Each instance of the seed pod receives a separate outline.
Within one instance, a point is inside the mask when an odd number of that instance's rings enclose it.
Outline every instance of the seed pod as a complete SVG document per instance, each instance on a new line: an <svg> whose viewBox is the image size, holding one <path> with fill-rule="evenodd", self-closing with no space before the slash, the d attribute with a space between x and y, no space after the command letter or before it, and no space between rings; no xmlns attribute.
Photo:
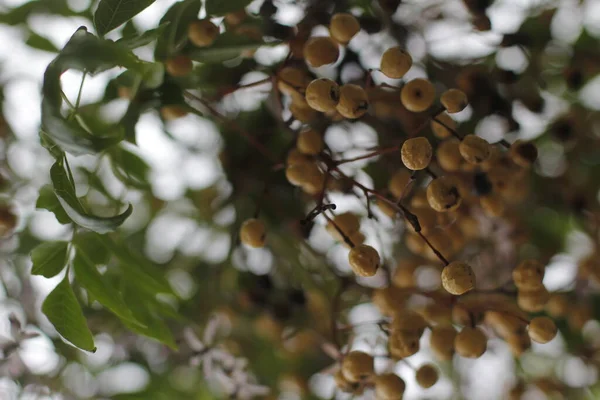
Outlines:
<svg viewBox="0 0 600 400"><path fill-rule="evenodd" d="M446 291L454 295L461 295L471 290L475 287L475 275L469 265L463 262L455 261L444 267L441 274L442 285Z"/></svg>
<svg viewBox="0 0 600 400"><path fill-rule="evenodd" d="M537 317L532 319L528 327L528 333L530 338L534 341L538 343L544 344L552 340L557 334L558 330L553 320L547 317Z"/></svg>
<svg viewBox="0 0 600 400"><path fill-rule="evenodd" d="M479 164L486 160L491 155L490 144L486 140L478 136L472 135L466 135L462 140L459 145L459 149L460 153L464 159L468 162L472 164Z"/></svg>
<svg viewBox="0 0 600 400"><path fill-rule="evenodd" d="M442 176L431 181L427 188L427 199L430 207L439 212L455 211L460 205L462 200L460 196L456 185L450 176Z"/></svg>
<svg viewBox="0 0 600 400"><path fill-rule="evenodd" d="M527 312L539 312L543 310L549 298L549 293L545 287L541 286L540 288L532 290L523 290L519 289L517 297L517 303L521 309Z"/></svg>
<svg viewBox="0 0 600 400"><path fill-rule="evenodd" d="M335 63L339 56L339 49L337 44L329 37L313 37L308 40L304 46L303 52L306 62L312 67L317 68L326 65Z"/></svg>
<svg viewBox="0 0 600 400"><path fill-rule="evenodd" d="M511 146L509 152L511 158L514 163L520 166L525 168L529 168L536 161L538 154L537 147L533 143L520 140L516 140Z"/></svg>
<svg viewBox="0 0 600 400"><path fill-rule="evenodd" d="M372 296L372 301L383 315L388 316L392 316L399 312L404 308L408 295L397 287L391 286L384 288L380 288L374 289Z"/></svg>
<svg viewBox="0 0 600 400"><path fill-rule="evenodd" d="M344 118L351 119L356 119L361 117L367 112L369 104L366 92L362 87L354 84L346 84L340 87L340 97L336 109Z"/></svg>
<svg viewBox="0 0 600 400"><path fill-rule="evenodd" d="M408 52L399 47L393 47L386 50L382 56L380 66L381 72L388 77L394 79L400 79L406 74L411 67L413 62L412 58Z"/></svg>
<svg viewBox="0 0 600 400"><path fill-rule="evenodd" d="M319 112L326 112L335 111L337 105L340 99L340 89L338 84L332 80L324 78L314 79L307 87L305 96L306 101L310 107Z"/></svg>
<svg viewBox="0 0 600 400"><path fill-rule="evenodd" d="M487 348L487 338L484 332L479 328L465 327L456 335L455 342L455 347L456 353L463 357L470 358L478 358L484 354Z"/></svg>
<svg viewBox="0 0 600 400"><path fill-rule="evenodd" d="M512 271L512 277L515 284L520 290L535 290L543 287L543 281L545 273L545 266L536 260L524 260Z"/></svg>
<svg viewBox="0 0 600 400"><path fill-rule="evenodd" d="M430 342L431 349L436 357L441 360L446 361L452 359L454 352L454 343L457 333L454 327L450 325L446 326L436 326L431 329Z"/></svg>
<svg viewBox="0 0 600 400"><path fill-rule="evenodd" d="M299 151L304 154L311 155L315 155L319 153L323 150L324 146L324 142L322 136L316 131L312 129L308 129L300 132L297 139L296 146Z"/></svg>
<svg viewBox="0 0 600 400"><path fill-rule="evenodd" d="M441 139L445 139L452 136L452 130L456 130L457 123L446 113L438 114L434 119L431 120L430 125L433 133L437 138Z"/></svg>
<svg viewBox="0 0 600 400"><path fill-rule="evenodd" d="M436 367L431 364L423 364L416 372L416 380L419 386L426 389L431 387L437 383L439 376L438 372Z"/></svg>
<svg viewBox="0 0 600 400"><path fill-rule="evenodd" d="M215 40L219 34L219 28L213 23L208 19L204 19L191 22L188 26L188 38L193 45L197 47L204 47L212 45Z"/></svg>
<svg viewBox="0 0 600 400"><path fill-rule="evenodd" d="M380 257L377 251L372 246L361 244L359 245L355 245L350 251L348 256L349 264L356 275L363 277L369 277L375 275L379 267L380 261Z"/></svg>
<svg viewBox="0 0 600 400"><path fill-rule="evenodd" d="M366 353L359 351L351 351L342 359L341 368L342 374L345 379L350 382L363 382L370 379L374 374L374 361L372 356Z"/></svg>
<svg viewBox="0 0 600 400"><path fill-rule="evenodd" d="M411 170L421 170L426 168L431 161L432 155L432 147L429 141L424 137L415 137L417 138L412 138L405 141L401 149L401 158L404 165Z"/></svg>
<svg viewBox="0 0 600 400"><path fill-rule="evenodd" d="M396 199L400 199L404 193L406 189L411 177L411 173L406 169L402 168L395 172L391 177L388 183L388 188L390 192Z"/></svg>
<svg viewBox="0 0 600 400"><path fill-rule="evenodd" d="M330 22L329 29L331 37L339 43L342 44L347 44L360 30L360 24L356 18L352 14L348 13L337 13L332 16Z"/></svg>
<svg viewBox="0 0 600 400"><path fill-rule="evenodd" d="M170 75L174 77L182 77L186 76L191 72L193 68L193 64L191 59L184 55L179 55L174 57L167 60L165 66L166 72Z"/></svg>
<svg viewBox="0 0 600 400"><path fill-rule="evenodd" d="M375 395L378 400L401 400L403 396L405 389L405 383L400 377L395 374L391 373L385 373L375 377Z"/></svg>
<svg viewBox="0 0 600 400"><path fill-rule="evenodd" d="M388 344L389 352L392 358L399 359L405 358L415 354L419 351L420 347L419 341L420 337L415 335L405 334L401 332L392 332L389 337Z"/></svg>
<svg viewBox="0 0 600 400"><path fill-rule="evenodd" d="M414 112L422 112L428 109L433 103L435 99L435 86L429 81L422 78L417 78L410 81L403 86L401 90L401 102L407 110Z"/></svg>
<svg viewBox="0 0 600 400"><path fill-rule="evenodd" d="M440 101L445 108L448 113L457 113L465 109L468 104L468 100L466 94L462 91L458 89L450 89L441 94Z"/></svg>
<svg viewBox="0 0 600 400"><path fill-rule="evenodd" d="M242 243L251 247L257 248L264 247L266 240L266 228L264 222L256 218L252 218L245 221L242 225L240 229L240 239Z"/></svg>
<svg viewBox="0 0 600 400"><path fill-rule="evenodd" d="M442 142L437 146L436 153L436 158L441 168L449 172L455 172L460 170L465 163L463 158L460 152L459 147L460 142L456 139L452 138Z"/></svg>

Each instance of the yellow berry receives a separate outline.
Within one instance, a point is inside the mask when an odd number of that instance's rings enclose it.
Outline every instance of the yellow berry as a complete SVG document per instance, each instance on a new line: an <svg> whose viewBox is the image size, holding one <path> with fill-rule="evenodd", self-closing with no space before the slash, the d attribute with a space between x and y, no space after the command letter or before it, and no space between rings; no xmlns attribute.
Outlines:
<svg viewBox="0 0 600 400"><path fill-rule="evenodd" d="M400 377L395 374L391 373L385 373L375 377L375 395L378 400L401 400L403 396L405 389L405 383Z"/></svg>
<svg viewBox="0 0 600 400"><path fill-rule="evenodd" d="M380 66L381 72L388 77L394 79L401 79L411 67L413 62L411 55L399 47L393 47L386 50L382 56Z"/></svg>
<svg viewBox="0 0 600 400"><path fill-rule="evenodd" d="M401 333L404 335L421 337L421 336L428 325L423 316L412 310L408 309L404 309L397 313L394 317L390 328L392 332Z"/></svg>
<svg viewBox="0 0 600 400"><path fill-rule="evenodd" d="M524 333L527 323L520 318L507 312L491 311L487 311L485 314L485 322L501 337L506 339L511 336L518 335Z"/></svg>
<svg viewBox="0 0 600 400"><path fill-rule="evenodd" d="M304 46L303 53L306 61L311 67L317 68L326 65L335 63L339 56L339 49L337 43L329 37L313 37L308 40Z"/></svg>
<svg viewBox="0 0 600 400"><path fill-rule="evenodd" d="M429 388L433 386L438 380L438 372L436 367L430 364L423 364L416 372L416 380L419 386L423 388Z"/></svg>
<svg viewBox="0 0 600 400"><path fill-rule="evenodd" d="M322 178L323 174L320 170L316 163L311 162L289 165L288 165L286 169L286 178L292 185L297 186L302 186L308 183L318 181Z"/></svg>
<svg viewBox="0 0 600 400"><path fill-rule="evenodd" d="M374 374L374 361L372 356L361 351L351 351L342 359L341 368L342 374L345 379L350 382L363 382L371 378Z"/></svg>
<svg viewBox="0 0 600 400"><path fill-rule="evenodd" d="M421 170L426 168L431 161L433 151L430 142L424 137L417 137L406 140L403 144L401 150L401 158L404 165L411 170Z"/></svg>
<svg viewBox="0 0 600 400"><path fill-rule="evenodd" d="M286 165L288 166L296 164L301 164L308 163L312 161L310 157L305 154L301 153L297 148L292 148L289 152L286 159Z"/></svg>
<svg viewBox="0 0 600 400"><path fill-rule="evenodd" d="M511 146L509 152L511 158L514 163L522 167L527 168L529 167L536 161L538 153L537 148L533 143L520 140L516 140Z"/></svg>
<svg viewBox="0 0 600 400"><path fill-rule="evenodd" d="M317 112L306 104L305 100L298 97L292 97L292 102L289 108L292 115L295 119L306 124L310 123L315 120L318 116Z"/></svg>
<svg viewBox="0 0 600 400"><path fill-rule="evenodd" d="M390 192L396 199L400 199L405 192L406 189L411 177L411 173L406 169L402 168L395 172L391 177L388 183L388 188Z"/></svg>
<svg viewBox="0 0 600 400"><path fill-rule="evenodd" d="M460 152L459 147L459 141L453 138L441 142L437 147L436 152L436 158L438 163L443 170L450 172L455 172L460 170L464 164L464 160Z"/></svg>
<svg viewBox="0 0 600 400"><path fill-rule="evenodd" d="M469 265L463 262L455 261L444 267L441 274L442 285L446 291L454 295L461 295L471 290L475 287L475 274Z"/></svg>
<svg viewBox="0 0 600 400"><path fill-rule="evenodd" d="M403 307L408 297L408 296L405 292L398 288L393 286L391 286L384 288L378 288L373 291L372 297L372 301L378 308L382 315L388 316L392 316L400 311Z"/></svg>
<svg viewBox="0 0 600 400"><path fill-rule="evenodd" d="M309 106L315 110L321 112L330 112L335 110L340 98L340 89L337 83L332 80L324 78L320 78L312 81L306 89L305 98Z"/></svg>
<svg viewBox="0 0 600 400"><path fill-rule="evenodd" d="M543 311L544 308L549 298L549 293L545 287L541 286L540 288L532 290L519 290L517 296L517 303L522 310L533 313Z"/></svg>
<svg viewBox="0 0 600 400"><path fill-rule="evenodd" d="M524 260L513 270L512 277L515 284L520 290L535 290L543 287L543 281L545 273L545 266L538 261L534 260Z"/></svg>
<svg viewBox="0 0 600 400"><path fill-rule="evenodd" d="M472 164L479 164L486 160L490 156L491 152L490 145L486 140L478 136L472 135L466 135L462 140L459 145L459 149L460 153L466 161Z"/></svg>
<svg viewBox="0 0 600 400"><path fill-rule="evenodd" d="M283 93L292 96L301 96L300 93L304 93L311 80L306 71L302 69L288 66L281 69L277 75L277 88Z"/></svg>
<svg viewBox="0 0 600 400"><path fill-rule="evenodd" d="M505 210L505 203L501 197L493 194L488 194L490 195L481 196L479 200L480 201L480 205L485 214L490 217L495 218L499 217L503 215Z"/></svg>
<svg viewBox="0 0 600 400"><path fill-rule="evenodd" d="M456 210L460 205L462 200L460 196L456 185L451 177L447 176L442 176L431 181L427 188L427 199L430 207L439 212L447 212Z"/></svg>
<svg viewBox="0 0 600 400"><path fill-rule="evenodd" d="M454 352L454 343L457 333L454 327L450 325L448 326L436 326L431 329L430 342L431 349L437 358L444 361L452 359Z"/></svg>
<svg viewBox="0 0 600 400"><path fill-rule="evenodd" d="M462 91L458 89L449 89L443 93L440 97L440 102L445 108L448 113L457 113L463 110L468 104L468 100L466 94Z"/></svg>
<svg viewBox="0 0 600 400"><path fill-rule="evenodd" d="M346 13L337 13L332 16L330 23L329 30L332 38L341 44L347 44L360 30L360 25L357 19L352 14Z"/></svg>
<svg viewBox="0 0 600 400"><path fill-rule="evenodd" d="M435 86L429 81L422 78L417 78L410 81L403 86L401 90L401 102L407 110L414 112L422 112L428 109L433 103L435 99Z"/></svg>
<svg viewBox="0 0 600 400"><path fill-rule="evenodd" d="M264 222L256 218L252 218L245 221L242 225L240 229L240 239L242 243L251 247L257 248L264 247L266 240L266 228Z"/></svg>
<svg viewBox="0 0 600 400"><path fill-rule="evenodd" d="M366 92L362 87L354 84L346 84L340 87L340 97L336 109L344 118L352 119L356 119L362 116L367 112L369 104Z"/></svg>
<svg viewBox="0 0 600 400"><path fill-rule="evenodd" d="M440 139L444 139L452 136L452 130L456 130L457 123L446 113L438 114L434 119L431 120L430 125L433 133L436 137Z"/></svg>
<svg viewBox="0 0 600 400"><path fill-rule="evenodd" d="M213 23L208 19L203 19L191 22L188 27L188 37L191 43L195 46L199 47L203 47L210 46L215 40L219 34L219 28Z"/></svg>
<svg viewBox="0 0 600 400"><path fill-rule="evenodd" d="M455 342L455 347L456 353L463 357L470 358L478 358L484 354L487 348L487 338L484 332L479 328L465 327L456 335Z"/></svg>
<svg viewBox="0 0 600 400"><path fill-rule="evenodd" d="M192 71L193 67L192 60L188 57L183 55L179 55L174 57L167 60L165 67L168 74L174 77L182 77L188 75Z"/></svg>
<svg viewBox="0 0 600 400"><path fill-rule="evenodd" d="M355 245L350 251L348 256L349 264L356 275L363 277L369 277L375 275L379 267L380 261L379 253L373 247L363 244Z"/></svg>
<svg viewBox="0 0 600 400"><path fill-rule="evenodd" d="M543 344L548 342L552 340L557 334L558 330L554 322L551 318L545 317L540 317L533 318L530 322L528 329L528 333L531 339L536 342Z"/></svg>
<svg viewBox="0 0 600 400"><path fill-rule="evenodd" d="M296 146L299 151L304 154L311 155L315 155L321 152L324 146L324 142L322 136L316 131L312 129L308 129L300 132L297 139Z"/></svg>

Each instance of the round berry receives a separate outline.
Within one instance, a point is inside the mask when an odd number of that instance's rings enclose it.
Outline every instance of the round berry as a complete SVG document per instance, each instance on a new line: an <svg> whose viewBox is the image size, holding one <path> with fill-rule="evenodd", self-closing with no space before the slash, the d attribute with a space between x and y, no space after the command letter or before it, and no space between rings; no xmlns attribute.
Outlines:
<svg viewBox="0 0 600 400"><path fill-rule="evenodd" d="M374 361L372 356L361 351L352 351L343 358L341 365L341 370L345 379L350 382L363 382L371 378L374 374Z"/></svg>
<svg viewBox="0 0 600 400"><path fill-rule="evenodd" d="M526 351L531 348L532 343L530 338L527 334L521 333L522 334L512 335L506 338L507 343L511 351L515 357L519 357Z"/></svg>
<svg viewBox="0 0 600 400"><path fill-rule="evenodd" d="M446 113L438 114L434 119L431 120L430 125L433 133L436 137L440 139L444 139L452 136L452 130L456 130L457 123Z"/></svg>
<svg viewBox="0 0 600 400"><path fill-rule="evenodd" d="M312 122L316 119L318 115L316 111L310 107L308 105L303 98L293 97L289 108L292 115L295 119L299 121L307 124Z"/></svg>
<svg viewBox="0 0 600 400"><path fill-rule="evenodd" d="M378 400L401 400L403 396L406 386L404 381L400 377L395 374L391 373L385 373L375 377L375 395Z"/></svg>
<svg viewBox="0 0 600 400"><path fill-rule="evenodd" d="M264 246L266 241L266 228L264 222L255 218L245 220L240 229L240 239L242 243L251 247L259 248Z"/></svg>
<svg viewBox="0 0 600 400"><path fill-rule="evenodd" d="M549 293L545 287L541 286L540 288L532 290L519 290L517 296L517 303L522 310L528 312L534 313L535 312L542 312L549 298Z"/></svg>
<svg viewBox="0 0 600 400"><path fill-rule="evenodd" d="M468 106L468 100L466 94L462 91L458 89L450 89L441 94L440 101L448 113L457 113L463 110Z"/></svg>
<svg viewBox="0 0 600 400"><path fill-rule="evenodd" d="M188 38L193 45L199 47L203 47L210 46L215 40L219 34L219 28L213 23L208 19L204 19L191 22L188 27Z"/></svg>
<svg viewBox="0 0 600 400"><path fill-rule="evenodd" d="M431 349L437 358L444 361L451 360L454 354L454 343L457 333L454 327L450 325L446 326L436 326L431 329L430 342Z"/></svg>
<svg viewBox="0 0 600 400"><path fill-rule="evenodd" d="M539 317L533 318L530 322L528 329L528 334L532 340L538 343L544 344L552 340L557 334L558 330L554 322L550 317Z"/></svg>
<svg viewBox="0 0 600 400"><path fill-rule="evenodd" d="M456 336L454 344L456 353L463 357L470 358L478 358L484 354L487 348L487 338L484 332L479 328L475 327L475 328L466 326Z"/></svg>
<svg viewBox="0 0 600 400"><path fill-rule="evenodd" d="M456 139L452 138L447 140L443 141L437 146L436 153L436 158L438 163L443 170L450 172L455 172L460 170L464 164L464 160L460 153L459 146L460 142Z"/></svg>
<svg viewBox="0 0 600 400"><path fill-rule="evenodd" d="M407 334L400 332L392 332L389 337L388 344L389 352L392 357L396 359L400 359L412 356L418 352L420 348L420 337L415 335Z"/></svg>
<svg viewBox="0 0 600 400"><path fill-rule="evenodd" d="M312 67L317 68L326 65L335 63L339 56L339 49L337 43L329 37L313 37L308 40L304 46L303 52L306 62Z"/></svg>
<svg viewBox="0 0 600 400"><path fill-rule="evenodd" d="M456 185L451 177L447 176L442 176L431 181L427 188L427 200L431 208L439 212L455 211L460 205L462 200L459 193Z"/></svg>
<svg viewBox="0 0 600 400"><path fill-rule="evenodd" d="M562 294L552 294L548 300L545 309L548 314L553 317L558 318L564 317L568 314L569 310L570 303L569 299L566 295Z"/></svg>
<svg viewBox="0 0 600 400"><path fill-rule="evenodd" d="M343 374L341 369L336 371L334 378L337 388L341 391L345 393L360 394L356 392L360 389L361 385L357 382L351 382L346 379Z"/></svg>
<svg viewBox="0 0 600 400"><path fill-rule="evenodd" d="M485 314L485 322L501 337L506 339L506 338L524 333L527 324L520 318L507 312L493 311L487 311Z"/></svg>
<svg viewBox="0 0 600 400"><path fill-rule="evenodd" d="M174 57L167 60L165 66L166 72L170 75L174 77L183 77L188 75L192 71L193 67L192 60L188 57L183 55L179 55Z"/></svg>
<svg viewBox="0 0 600 400"><path fill-rule="evenodd" d="M360 24L356 18L352 14L348 13L335 13L332 17L330 21L329 31L332 38L341 44L347 44L360 30Z"/></svg>
<svg viewBox="0 0 600 400"><path fill-rule="evenodd" d="M369 104L367 94L363 88L354 84L347 84L340 87L340 97L336 109L344 118L353 119L359 118L367 112Z"/></svg>
<svg viewBox="0 0 600 400"><path fill-rule="evenodd" d="M417 78L410 81L403 86L401 90L401 102L407 110L414 112L422 112L428 109L433 103L435 99L435 86L429 81L422 78Z"/></svg>
<svg viewBox="0 0 600 400"><path fill-rule="evenodd" d="M322 136L316 131L312 129L308 129L300 132L297 139L296 146L299 151L304 154L311 155L315 155L321 152L324 146L324 142Z"/></svg>
<svg viewBox="0 0 600 400"><path fill-rule="evenodd" d="M286 159L286 165L289 166L296 164L301 164L308 163L312 161L310 157L305 154L301 153L297 148L292 148L289 152Z"/></svg>
<svg viewBox="0 0 600 400"><path fill-rule="evenodd" d="M524 260L513 270L512 275L513 281L519 290L535 290L543 287L543 281L545 273L545 266L536 260Z"/></svg>
<svg viewBox="0 0 600 400"><path fill-rule="evenodd" d="M321 112L330 112L335 110L340 98L340 89L337 83L332 80L324 78L320 78L312 81L306 89L305 98L309 106L315 110Z"/></svg>
<svg viewBox="0 0 600 400"><path fill-rule="evenodd" d="M286 169L286 178L292 185L297 186L302 186L308 183L319 179L319 177L323 175L316 163L312 162L307 162L296 164L288 165Z"/></svg>
<svg viewBox="0 0 600 400"><path fill-rule="evenodd" d="M427 168L431 161L433 151L430 142L424 137L417 137L406 140L403 144L401 150L401 158L404 165L411 170L421 170Z"/></svg>
<svg viewBox="0 0 600 400"><path fill-rule="evenodd" d="M415 276L415 272L420 263L416 260L410 259L405 260L403 259L398 262L392 278L393 284L400 288L407 288L414 287L416 283Z"/></svg>
<svg viewBox="0 0 600 400"><path fill-rule="evenodd" d="M488 194L479 198L480 205L485 214L490 217L495 218L499 217L503 215L505 210L505 203L501 197L497 195L492 194Z"/></svg>
<svg viewBox="0 0 600 400"><path fill-rule="evenodd" d="M161 107L160 112L161 116L165 121L169 121L184 117L189 113L186 108L180 105L165 105Z"/></svg>
<svg viewBox="0 0 600 400"><path fill-rule="evenodd" d="M431 387L437 383L439 375L436 367L431 364L423 364L416 372L416 380L419 386L426 389Z"/></svg>
<svg viewBox="0 0 600 400"><path fill-rule="evenodd" d="M423 316L412 310L408 309L405 309L395 315L391 325L391 331L397 333L401 333L404 335L421 337L428 325Z"/></svg>
<svg viewBox="0 0 600 400"><path fill-rule="evenodd" d="M283 93L292 96L301 96L300 93L304 93L311 80L306 71L302 69L288 66L280 70L277 75L277 88Z"/></svg>
<svg viewBox="0 0 600 400"><path fill-rule="evenodd" d="M466 263L458 261L454 261L443 268L441 276L442 285L446 291L454 295L461 295L471 290L475 287L475 275L471 267Z"/></svg>
<svg viewBox="0 0 600 400"><path fill-rule="evenodd" d="M390 192L396 199L400 199L405 193L408 184L411 179L411 174L407 169L402 168L395 172L391 177L388 183L388 188Z"/></svg>
<svg viewBox="0 0 600 400"><path fill-rule="evenodd" d="M533 143L521 140L516 140L511 146L509 152L511 158L514 163L522 167L528 168L536 161L538 154L537 147Z"/></svg>
<svg viewBox="0 0 600 400"><path fill-rule="evenodd" d="M472 135L466 135L462 140L459 145L459 149L460 153L464 159L468 162L472 164L479 164L486 160L490 156L491 152L490 145L486 140L478 136Z"/></svg>
<svg viewBox="0 0 600 400"><path fill-rule="evenodd" d="M386 50L382 56L380 66L381 72L388 77L394 79L400 79L406 74L411 67L413 62L412 58L408 52L399 47L393 47Z"/></svg>
<svg viewBox="0 0 600 400"><path fill-rule="evenodd" d="M349 264L356 275L363 277L369 277L375 275L379 267L380 261L379 253L373 247L363 244L355 245L350 251L348 256Z"/></svg>
<svg viewBox="0 0 600 400"><path fill-rule="evenodd" d="M392 316L397 313L403 308L408 296L405 292L398 288L393 286L390 286L385 288L378 288L373 291L372 297L372 301L378 308L382 315L388 316Z"/></svg>

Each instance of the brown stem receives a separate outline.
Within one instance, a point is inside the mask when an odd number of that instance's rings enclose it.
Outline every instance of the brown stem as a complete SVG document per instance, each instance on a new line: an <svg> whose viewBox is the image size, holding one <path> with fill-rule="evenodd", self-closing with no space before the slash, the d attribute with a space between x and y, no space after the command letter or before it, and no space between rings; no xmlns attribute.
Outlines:
<svg viewBox="0 0 600 400"><path fill-rule="evenodd" d="M334 165L339 165L352 162L361 160L366 159L380 155L399 151L401 146L399 145L389 147L380 149L364 155L346 159L337 160Z"/></svg>

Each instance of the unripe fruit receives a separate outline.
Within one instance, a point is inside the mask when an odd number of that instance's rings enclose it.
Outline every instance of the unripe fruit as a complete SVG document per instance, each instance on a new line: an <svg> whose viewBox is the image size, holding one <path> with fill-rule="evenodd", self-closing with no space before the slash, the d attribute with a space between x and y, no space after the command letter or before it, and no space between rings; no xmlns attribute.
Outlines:
<svg viewBox="0 0 600 400"><path fill-rule="evenodd" d="M306 61L311 67L317 68L326 65L335 63L339 56L339 49L337 44L329 37L311 37L304 46L303 53Z"/></svg>
<svg viewBox="0 0 600 400"><path fill-rule="evenodd" d="M406 189L411 177L411 173L406 169L402 168L395 172L391 177L388 183L388 188L390 192L396 199L400 199L405 192Z"/></svg>
<svg viewBox="0 0 600 400"><path fill-rule="evenodd" d="M352 14L346 13L337 13L332 16L330 23L329 30L332 38L341 44L347 44L360 30L360 25L357 19Z"/></svg>
<svg viewBox="0 0 600 400"><path fill-rule="evenodd" d="M315 155L319 153L323 150L324 144L323 138L317 131L310 129L300 132L298 135L296 146L299 151L304 154L311 155Z"/></svg>
<svg viewBox="0 0 600 400"><path fill-rule="evenodd" d="M352 351L343 358L341 365L341 370L344 378L350 382L363 382L371 378L374 374L374 361L372 356L366 353L359 351Z"/></svg>
<svg viewBox="0 0 600 400"><path fill-rule="evenodd" d="M416 372L416 380L419 386L423 388L430 388L437 383L439 375L436 367L430 364L423 364Z"/></svg>
<svg viewBox="0 0 600 400"><path fill-rule="evenodd" d="M441 274L442 285L446 291L454 295L461 295L471 290L475 287L475 274L469 265L463 262L455 261L444 267Z"/></svg>
<svg viewBox="0 0 600 400"><path fill-rule="evenodd" d="M457 333L454 327L450 325L451 326L436 326L431 329L430 343L431 349L437 358L444 361L450 360L454 354L454 343Z"/></svg>
<svg viewBox="0 0 600 400"><path fill-rule="evenodd" d="M193 45L199 47L203 47L210 46L215 40L219 34L219 28L213 23L208 19L204 19L191 22L188 27L188 38Z"/></svg>
<svg viewBox="0 0 600 400"><path fill-rule="evenodd" d="M468 104L468 100L466 94L462 91L458 89L450 89L441 94L440 101L445 108L448 113L457 113L463 110Z"/></svg>
<svg viewBox="0 0 600 400"><path fill-rule="evenodd" d="M167 60L165 67L168 74L174 77L183 77L187 75L192 71L193 67L192 60L188 57L183 55L179 55L174 57Z"/></svg>
<svg viewBox="0 0 600 400"><path fill-rule="evenodd" d="M450 172L455 172L460 170L464 164L464 160L460 152L459 147L460 142L453 138L444 141L440 143L437 147L436 152L436 158L438 163L443 170Z"/></svg>
<svg viewBox="0 0 600 400"><path fill-rule="evenodd" d="M349 264L356 275L363 277L369 277L375 275L379 267L380 261L380 257L377 251L372 246L361 244L359 245L355 245L350 251L348 256Z"/></svg>
<svg viewBox="0 0 600 400"><path fill-rule="evenodd" d="M435 99L435 86L429 81L422 78L417 78L410 81L403 86L401 90L401 102L407 110L414 112L422 112L428 109L433 103Z"/></svg>
<svg viewBox="0 0 600 400"><path fill-rule="evenodd" d="M412 138L405 141L401 149L401 158L404 165L411 170L421 170L426 168L431 161L433 151L430 142L424 137L415 137L417 138Z"/></svg>
<svg viewBox="0 0 600 400"><path fill-rule="evenodd" d="M528 334L532 340L539 343L544 344L552 340L557 334L558 330L553 320L547 317L536 317L531 320L528 329Z"/></svg>
<svg viewBox="0 0 600 400"><path fill-rule="evenodd" d="M330 112L335 110L340 98L340 89L337 83L332 80L324 78L320 78L312 81L306 89L305 98L309 106L315 110L321 112Z"/></svg>
<svg viewBox="0 0 600 400"><path fill-rule="evenodd" d="M462 140L459 145L459 149L460 153L464 159L468 162L472 164L477 164L481 163L487 159L491 155L490 144L486 140L478 136L472 135L466 135Z"/></svg>
<svg viewBox="0 0 600 400"><path fill-rule="evenodd" d="M183 106L179 105L165 105L161 107L160 112L161 116L165 121L169 121L184 117L189 113Z"/></svg>
<svg viewBox="0 0 600 400"><path fill-rule="evenodd" d="M464 327L457 335L455 339L455 347L456 353L463 357L470 358L478 358L484 354L487 348L487 338L484 332L480 328Z"/></svg>
<svg viewBox="0 0 600 400"><path fill-rule="evenodd" d="M361 117L367 112L369 104L366 92L362 87L354 84L347 84L340 87L340 97L336 109L343 117L350 119L356 119Z"/></svg>
<svg viewBox="0 0 600 400"><path fill-rule="evenodd" d="M381 72L388 77L394 79L400 79L406 74L411 67L413 62L412 58L409 53L398 47L393 47L386 50L382 56L380 66Z"/></svg>
<svg viewBox="0 0 600 400"><path fill-rule="evenodd" d="M521 309L527 312L539 312L543 310L549 298L549 293L545 287L541 286L540 288L532 290L519 290L517 296L517 303Z"/></svg>
<svg viewBox="0 0 600 400"><path fill-rule="evenodd" d="M533 143L520 140L516 140L511 146L509 152L511 158L514 163L522 167L528 168L536 161L538 154L537 147Z"/></svg>
<svg viewBox="0 0 600 400"><path fill-rule="evenodd" d="M266 240L266 228L264 222L256 218L252 218L245 221L242 225L240 229L240 239L242 243L251 247L257 248L264 247Z"/></svg>
<svg viewBox="0 0 600 400"><path fill-rule="evenodd" d="M440 139L444 139L452 136L452 132L448 128L456 130L457 123L446 113L443 113L436 116L436 118L431 120L430 125L433 133L436 137Z"/></svg>
<svg viewBox="0 0 600 400"><path fill-rule="evenodd" d="M520 290L535 290L543 287L543 281L545 273L545 266L536 260L524 260L512 271L512 277L515 284Z"/></svg>
<svg viewBox="0 0 600 400"><path fill-rule="evenodd" d="M427 199L430 207L439 212L455 211L460 205L462 200L460 196L456 185L451 177L447 176L442 176L431 181L427 188Z"/></svg>
<svg viewBox="0 0 600 400"><path fill-rule="evenodd" d="M420 337L415 335L405 334L401 332L392 332L389 337L388 344L389 352L392 358L399 359L405 358L415 354L419 351L420 347L419 341Z"/></svg>
<svg viewBox="0 0 600 400"><path fill-rule="evenodd" d="M375 377L375 395L378 400L401 400L403 396L405 389L405 383L400 377L395 374L391 373L385 373Z"/></svg>
<svg viewBox="0 0 600 400"><path fill-rule="evenodd" d="M403 308L408 296L408 295L399 288L392 286L384 288L378 288L373 291L372 297L372 301L378 308L382 315L388 316L392 316L397 313Z"/></svg>
<svg viewBox="0 0 600 400"><path fill-rule="evenodd" d="M281 69L278 74L277 85L278 89L283 93L292 96L301 96L300 93L305 91L311 80L306 71L298 68L288 66Z"/></svg>

